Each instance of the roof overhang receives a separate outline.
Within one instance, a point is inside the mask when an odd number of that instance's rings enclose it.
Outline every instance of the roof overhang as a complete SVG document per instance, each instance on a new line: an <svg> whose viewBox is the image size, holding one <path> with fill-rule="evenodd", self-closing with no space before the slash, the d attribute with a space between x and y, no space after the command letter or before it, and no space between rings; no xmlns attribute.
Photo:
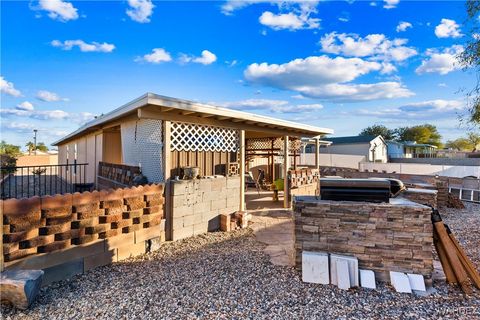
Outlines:
<svg viewBox="0 0 480 320"><path fill-rule="evenodd" d="M61 139L53 143L53 145L59 145L89 133L97 131L126 118L139 119L155 119L193 123L225 127L257 132L264 132L273 135L287 135L295 137L317 137L333 133L333 129L312 126L255 114L223 108L215 106L148 93L112 111L93 120Z"/></svg>

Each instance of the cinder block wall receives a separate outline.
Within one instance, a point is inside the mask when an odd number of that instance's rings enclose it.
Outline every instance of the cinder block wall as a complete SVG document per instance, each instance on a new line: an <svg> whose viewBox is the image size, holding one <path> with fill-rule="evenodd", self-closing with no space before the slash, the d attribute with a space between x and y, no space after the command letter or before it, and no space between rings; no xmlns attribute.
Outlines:
<svg viewBox="0 0 480 320"><path fill-rule="evenodd" d="M437 195L438 191L436 190L423 189L415 188L408 188L408 189L401 193L401 197L405 198L409 200L420 204L424 204L430 206L434 208L437 208Z"/></svg>
<svg viewBox="0 0 480 320"><path fill-rule="evenodd" d="M4 200L1 204L3 209L3 250L6 269L42 269L46 272L44 284L65 278L111 262L122 260L130 256L143 253L165 240L165 230L163 185L157 184L137 187L51 196Z"/></svg>
<svg viewBox="0 0 480 320"><path fill-rule="evenodd" d="M171 227L171 240L177 240L219 229L220 225L220 220L219 216L222 214L229 214L239 210L240 200L240 176L227 177L221 176L213 176L192 180L172 180L170 184L171 188L171 211L169 224Z"/></svg>
<svg viewBox="0 0 480 320"><path fill-rule="evenodd" d="M316 169L302 169L298 170L289 170L290 182L290 193L292 196L303 195L315 195L319 194L319 171Z"/></svg>
<svg viewBox="0 0 480 320"><path fill-rule="evenodd" d="M295 231L296 267L301 269L302 263L302 251L317 251L349 255L357 257L359 262L359 268L373 270L378 281L389 281L389 271L395 271L422 274L427 281L431 280L433 268L433 229L430 217L431 208L403 199L392 199L392 203L373 203L317 200L313 197L296 197L293 205L294 209Z"/></svg>

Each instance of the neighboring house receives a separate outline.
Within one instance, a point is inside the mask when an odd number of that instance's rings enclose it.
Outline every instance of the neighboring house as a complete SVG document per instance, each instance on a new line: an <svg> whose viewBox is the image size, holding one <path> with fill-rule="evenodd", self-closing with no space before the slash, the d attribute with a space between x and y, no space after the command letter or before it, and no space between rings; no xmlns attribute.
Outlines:
<svg viewBox="0 0 480 320"><path fill-rule="evenodd" d="M388 155L389 159L408 158L432 158L436 157L437 147L433 145L427 144L420 144L413 141L406 141L402 142L392 141L387 141Z"/></svg>
<svg viewBox="0 0 480 320"><path fill-rule="evenodd" d="M325 154L361 155L365 156L365 160L369 162L379 162L386 163L388 159L387 156L387 146L385 141L382 136L367 135L365 136L353 136L329 138L323 138L324 141L331 143L329 146L324 144L320 146L319 152ZM314 148L309 147L309 149L305 152L314 152Z"/></svg>

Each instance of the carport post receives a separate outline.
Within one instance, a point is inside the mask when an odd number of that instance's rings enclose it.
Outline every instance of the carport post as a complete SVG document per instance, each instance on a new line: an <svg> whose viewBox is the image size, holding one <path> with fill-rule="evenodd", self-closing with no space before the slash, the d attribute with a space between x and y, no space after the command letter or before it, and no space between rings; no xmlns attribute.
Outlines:
<svg viewBox="0 0 480 320"><path fill-rule="evenodd" d="M245 165L246 160L245 159L245 130L240 130L239 139L239 162L240 168L239 172L240 176L240 200L239 211L245 211L245 174L246 172Z"/></svg>
<svg viewBox="0 0 480 320"><path fill-rule="evenodd" d="M320 144L319 142L319 138L315 138L315 167L318 171L320 167L319 160L319 148Z"/></svg>
<svg viewBox="0 0 480 320"><path fill-rule="evenodd" d="M284 208L289 208L290 206L288 195L289 188L288 184L288 180L289 162L289 138L288 136L284 136L284 174L283 172L284 180Z"/></svg>

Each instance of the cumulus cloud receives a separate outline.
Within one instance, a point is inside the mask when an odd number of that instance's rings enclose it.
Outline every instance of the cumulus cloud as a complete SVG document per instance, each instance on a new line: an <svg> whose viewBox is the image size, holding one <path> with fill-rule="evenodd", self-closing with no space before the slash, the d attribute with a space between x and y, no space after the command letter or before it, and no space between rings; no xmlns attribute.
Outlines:
<svg viewBox="0 0 480 320"><path fill-rule="evenodd" d="M82 124L93 119L94 118L94 114L87 112L71 113L61 110L24 110L16 108L17 109L10 109L0 109L0 116L5 117L12 116L21 117L39 120L69 120L78 124Z"/></svg>
<svg viewBox="0 0 480 320"><path fill-rule="evenodd" d="M435 49L427 49L426 54L427 58L423 60L420 66L416 70L416 74L434 73L438 73L444 75L461 68L456 58L463 50L463 46L459 45L454 45L451 47L449 47L440 52Z"/></svg>
<svg viewBox="0 0 480 320"><path fill-rule="evenodd" d="M309 97L342 101L362 101L376 99L407 97L414 94L398 82L382 82L370 84L356 84L348 83L363 75L376 71L381 71L383 67L381 63L373 61L368 61L358 58L346 58L340 57L332 58L324 56L313 56L302 59L296 59L284 64L253 63L244 72L245 78L250 82L296 92Z"/></svg>
<svg viewBox="0 0 480 320"><path fill-rule="evenodd" d="M399 4L400 0L384 0L384 3L383 8L387 9L391 9L396 8L397 5Z"/></svg>
<svg viewBox="0 0 480 320"><path fill-rule="evenodd" d="M323 36L319 42L323 52L337 54L341 54L345 56L356 57L371 57L374 59L397 61L395 62L403 61L417 54L417 52L414 48L405 46L409 40L405 39L396 39L390 40L383 34L370 34L364 37L363 38L356 34L350 34L331 32Z"/></svg>
<svg viewBox="0 0 480 320"><path fill-rule="evenodd" d="M215 54L207 50L203 50L201 54L201 56L197 57L190 55L185 54L181 54L180 58L180 62L183 63L190 63L188 62L199 63L204 65L208 65L211 64L217 60L217 58Z"/></svg>
<svg viewBox="0 0 480 320"><path fill-rule="evenodd" d="M67 101L70 99L66 98L63 98L61 97L56 93L45 90L41 90L37 92L36 98L42 101L49 102L63 101Z"/></svg>
<svg viewBox="0 0 480 320"><path fill-rule="evenodd" d="M440 24L436 26L435 31L435 35L439 38L458 38L463 36L463 34L461 34L460 26L453 20L443 18L445 19L442 19Z"/></svg>
<svg viewBox="0 0 480 320"><path fill-rule="evenodd" d="M413 27L411 23L403 21L399 22L399 23L396 28L396 32L403 32L407 30L408 28L412 28Z"/></svg>
<svg viewBox="0 0 480 320"><path fill-rule="evenodd" d="M79 16L77 12L78 11L70 2L59 0L40 0L38 7L33 9L47 11L48 15L51 19L58 20L64 22L71 20L76 20Z"/></svg>
<svg viewBox="0 0 480 320"><path fill-rule="evenodd" d="M0 92L7 94L14 97L19 97L21 96L21 92L15 88L13 83L8 81L2 76L0 76Z"/></svg>
<svg viewBox="0 0 480 320"><path fill-rule="evenodd" d="M21 110L30 111L34 110L34 108L33 104L27 101L24 101L16 106L16 109Z"/></svg>
<svg viewBox="0 0 480 320"><path fill-rule="evenodd" d="M160 48L154 48L150 54L146 54L142 57L138 57L134 60L137 62L142 62L140 61L151 63L158 64L162 62L168 62L172 60L170 53L165 50L166 49Z"/></svg>
<svg viewBox="0 0 480 320"><path fill-rule="evenodd" d="M460 100L447 100L438 99L432 100L418 102L402 105L398 107L383 108L380 110L368 110L362 109L357 112L357 114L367 116L372 116L380 118L405 119L417 119L421 117L421 119L433 119L450 118L465 109L465 103Z"/></svg>
<svg viewBox="0 0 480 320"><path fill-rule="evenodd" d="M82 40L68 40L64 41L54 40L51 43L52 46L61 48L64 50L70 50L76 46L83 52L103 52L108 53L112 52L115 48L115 44L93 42L91 43L87 43Z"/></svg>
<svg viewBox="0 0 480 320"><path fill-rule="evenodd" d="M304 113L317 111L323 108L323 105L319 104L307 104L291 105L288 101L284 100L264 99L248 99L244 100L236 101L220 103L214 103L217 105L232 109L240 110L244 111L261 110L266 110L277 113Z"/></svg>
<svg viewBox="0 0 480 320"><path fill-rule="evenodd" d="M131 8L126 10L127 15L133 20L140 23L146 23L150 22L150 17L153 13L154 5L151 0L128 0L128 4Z"/></svg>
<svg viewBox="0 0 480 320"><path fill-rule="evenodd" d="M243 1L235 0L228 0L222 5L221 9L222 13L226 15L231 15L236 11L251 5L257 4L268 3L273 5L277 5L280 9L283 8L289 9L290 8L296 6L301 10L305 12L314 10L317 5L319 1L309 0L310 1L300 0L285 0L281 1L269 0L241 0Z"/></svg>
<svg viewBox="0 0 480 320"><path fill-rule="evenodd" d="M287 13L275 14L269 11L265 11L259 18L259 22L263 25L267 26L275 30L288 30L311 29L315 29L320 27L320 19L311 17L307 14L296 14L292 12Z"/></svg>
<svg viewBox="0 0 480 320"><path fill-rule="evenodd" d="M8 129L21 133L25 133L32 132L33 129L35 129L35 127L33 124L20 122L8 122L4 124L1 125Z"/></svg>

